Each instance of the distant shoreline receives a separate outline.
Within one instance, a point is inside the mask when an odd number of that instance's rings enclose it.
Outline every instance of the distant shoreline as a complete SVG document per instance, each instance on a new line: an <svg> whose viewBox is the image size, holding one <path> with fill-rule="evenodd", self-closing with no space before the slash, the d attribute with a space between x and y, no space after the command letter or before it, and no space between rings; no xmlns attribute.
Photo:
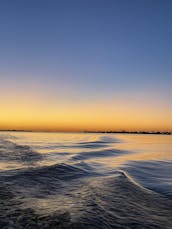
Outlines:
<svg viewBox="0 0 172 229"><path fill-rule="evenodd" d="M162 135L172 135L172 132L164 131L47 131L25 130L0 130L0 132L31 132L35 133L37 132L54 133L96 133L113 134L113 133L116 134L145 134Z"/></svg>
<svg viewBox="0 0 172 229"><path fill-rule="evenodd" d="M172 132L168 132L164 131L163 132L157 131L150 132L146 131L97 131L99 132L93 131L86 131L83 133L108 133L112 134L110 133L125 134L149 134L164 135L171 135L172 133Z"/></svg>

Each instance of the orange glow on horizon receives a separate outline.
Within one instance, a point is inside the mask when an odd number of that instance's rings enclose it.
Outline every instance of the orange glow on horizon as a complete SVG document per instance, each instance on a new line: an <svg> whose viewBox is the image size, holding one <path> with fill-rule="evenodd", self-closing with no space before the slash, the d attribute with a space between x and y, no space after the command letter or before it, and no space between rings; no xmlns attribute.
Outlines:
<svg viewBox="0 0 172 229"><path fill-rule="evenodd" d="M14 129L33 130L62 131L76 131L93 130L97 131L120 130L138 131L142 130L153 131L172 131L171 115L149 108L134 106L117 104L114 105L110 104L81 104L51 105L51 106L44 104L37 104L25 102L21 104L7 104L3 106L1 104L0 129Z"/></svg>
<svg viewBox="0 0 172 229"><path fill-rule="evenodd" d="M62 96L53 96L37 94L33 91L24 93L23 91L16 94L10 94L0 98L0 130L8 129L42 131L111 131L125 130L128 131L172 131L172 108L166 107L159 101L155 102L145 97L142 97L143 102L137 101L135 97L126 97L106 99L102 98L97 98L85 100L81 98L66 98Z"/></svg>

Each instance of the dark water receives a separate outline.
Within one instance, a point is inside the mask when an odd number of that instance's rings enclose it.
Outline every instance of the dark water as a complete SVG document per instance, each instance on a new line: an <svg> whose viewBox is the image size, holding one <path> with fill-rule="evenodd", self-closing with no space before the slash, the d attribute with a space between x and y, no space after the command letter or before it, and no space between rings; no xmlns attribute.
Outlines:
<svg viewBox="0 0 172 229"><path fill-rule="evenodd" d="M16 229L25 228L101 228L172 228L172 136L152 135L88 134L21 133L0 133L0 228Z"/></svg>

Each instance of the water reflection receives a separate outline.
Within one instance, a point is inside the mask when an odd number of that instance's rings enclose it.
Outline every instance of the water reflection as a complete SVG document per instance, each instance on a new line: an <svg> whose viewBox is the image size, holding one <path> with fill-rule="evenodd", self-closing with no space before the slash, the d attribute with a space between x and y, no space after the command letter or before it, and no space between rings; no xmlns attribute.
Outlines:
<svg viewBox="0 0 172 229"><path fill-rule="evenodd" d="M51 228L55 227L70 228L110 228L171 228L172 200L172 136L154 135L102 134L74 134L42 133L12 133L0 134L0 164L1 168L0 177L0 228L10 227L9 222L13 222L14 228L25 228L26 225L31 228Z"/></svg>

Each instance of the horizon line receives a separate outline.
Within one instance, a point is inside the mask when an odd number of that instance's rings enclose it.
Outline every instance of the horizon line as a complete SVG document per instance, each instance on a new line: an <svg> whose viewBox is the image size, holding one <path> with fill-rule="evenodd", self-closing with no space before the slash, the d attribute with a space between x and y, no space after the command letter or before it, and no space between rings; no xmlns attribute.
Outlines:
<svg viewBox="0 0 172 229"><path fill-rule="evenodd" d="M0 129L0 132L38 132L55 133L115 133L138 134L172 134L172 131L167 131L153 130L149 131L143 130L135 130L131 131L127 130L77 130L79 131L73 130L74 131L70 130L38 130L22 129Z"/></svg>

